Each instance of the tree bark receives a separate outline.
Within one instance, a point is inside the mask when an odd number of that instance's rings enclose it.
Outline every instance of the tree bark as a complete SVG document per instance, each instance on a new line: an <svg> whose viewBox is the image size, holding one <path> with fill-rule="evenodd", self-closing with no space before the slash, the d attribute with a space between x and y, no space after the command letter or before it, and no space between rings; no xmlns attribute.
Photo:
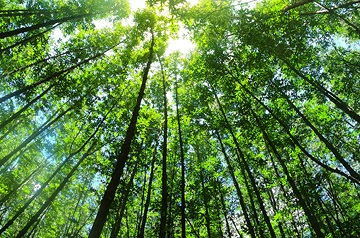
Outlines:
<svg viewBox="0 0 360 238"><path fill-rule="evenodd" d="M358 123L360 123L360 116L342 100L339 98L334 94L325 88L321 85L314 81L310 78L306 76L300 71L295 68L288 60L284 59L282 59L289 68L297 75L305 81L311 85L325 95L331 102L335 104L335 106L341 110L353 119Z"/></svg>
<svg viewBox="0 0 360 238"><path fill-rule="evenodd" d="M106 115L91 135L83 144L79 149L69 155L56 169L51 175L42 185L26 203L19 209L16 213L0 230L0 235L9 227L10 227L17 218L24 212L34 199L40 195L40 194L44 189L59 172L74 156L82 151L85 147L92 139L95 136L106 117ZM27 229L32 225L30 223L30 225ZM112 110L111 108L108 113ZM66 182L65 184L61 187L65 186ZM52 201L48 204L50 205ZM41 214L40 212L39 215Z"/></svg>
<svg viewBox="0 0 360 238"><path fill-rule="evenodd" d="M60 184L47 200L45 202L37 212L31 218L27 223L23 229L17 234L16 238L20 238L24 237L27 232L32 225L36 222L41 215L52 203L55 199L58 194L59 194L76 171L82 162L87 158L90 153L91 150L95 144L95 141L79 160L77 163L63 180Z"/></svg>
<svg viewBox="0 0 360 238"><path fill-rule="evenodd" d="M275 115L273 111L267 106L249 90L244 85L240 84L245 91L256 101L265 108L284 129L295 145L298 146L301 151L309 158L314 162L323 168L329 171L340 175L348 179L357 184L360 184L360 181L359 181L355 178L347 174L336 168L332 168L329 166L323 163L310 154L290 132L286 123L281 120L277 115Z"/></svg>
<svg viewBox="0 0 360 238"><path fill-rule="evenodd" d="M231 162L227 154L223 143L219 133L217 132L216 131L216 135L220 144L222 152L228 168L230 174L237 193L242 211L244 215L245 220L251 236L252 238L256 238L255 231L249 217L249 215L247 211L246 205L244 201L243 195L241 191L240 187L237 181L235 176L233 166L232 168Z"/></svg>
<svg viewBox="0 0 360 238"><path fill-rule="evenodd" d="M26 110L38 100L41 98L55 86L55 84L52 84L40 94L37 96L18 111L11 116L7 119L2 122L1 121L0 127L0 131L3 130L6 125L15 119L17 119L21 114L22 113Z"/></svg>
<svg viewBox="0 0 360 238"><path fill-rule="evenodd" d="M164 107L163 111L164 115L164 131L163 138L162 159L162 192L161 209L160 226L160 230L159 237L161 238L165 238L168 230L166 226L168 196L167 175L167 144L168 122L167 107L166 88L166 84L165 77L162 65L160 58L159 61L161 69L162 76L163 90L163 99Z"/></svg>
<svg viewBox="0 0 360 238"><path fill-rule="evenodd" d="M255 112L251 111L263 135L265 141L269 144L280 164L286 176L286 178L290 185L293 190L294 193L298 200L297 200L299 204L303 209L313 230L314 230L318 238L319 237L325 237L321 230L321 225L318 223L316 218L303 198L303 197L300 191L299 191L286 166L278 151L266 132L264 127L255 113Z"/></svg>
<svg viewBox="0 0 360 238"><path fill-rule="evenodd" d="M51 26L55 24L62 23L77 19L88 17L93 15L95 14L91 14L87 13L86 14L82 14L76 15L71 16L58 19L51 20L47 22L39 23L34 25L13 30L5 32L0 32L0 39L2 39L16 35L36 30L42 28L42 27Z"/></svg>
<svg viewBox="0 0 360 238"><path fill-rule="evenodd" d="M177 83L176 83L175 87L175 91L176 111L176 116L178 128L179 142L180 149L181 169L181 230L182 238L186 238L186 215L185 211L186 207L185 200L185 159L183 141L182 137L181 122L181 116L179 112L179 105L178 90Z"/></svg>
<svg viewBox="0 0 360 238"><path fill-rule="evenodd" d="M124 215L125 210L128 199L131 189L133 186L133 182L135 175L137 171L138 163L138 159L135 163L135 165L131 174L130 179L126 186L125 191L123 195L123 197L120 202L121 202L120 207L115 219L116 219L115 225L112 227L111 231L110 238L116 238L120 230L121 226L122 219Z"/></svg>
<svg viewBox="0 0 360 238"><path fill-rule="evenodd" d="M149 180L147 195L144 208L144 213L142 218L141 221L140 232L139 230L138 238L144 238L146 221L150 203L151 195L151 191L154 174L154 170L156 157L157 151L157 141L154 150L151 166L151 168Z"/></svg>
<svg viewBox="0 0 360 238"><path fill-rule="evenodd" d="M252 186L254 190L256 196L266 224L269 230L270 234L272 238L276 238L276 235L273 229L272 225L268 216L265 208L259 191L257 187L256 182L248 164L245 158L245 156L241 149L237 139L228 120L224 110L223 111L222 105L219 100L217 95L213 87L211 85L212 89L212 90L221 113L223 117L227 127L234 142L237 150L240 156L241 160L242 163L245 168L246 172L247 172Z"/></svg>
<svg viewBox="0 0 360 238"><path fill-rule="evenodd" d="M0 160L0 167L4 165L11 157L17 153L23 148L25 147L38 136L43 132L53 125L56 122L67 113L73 109L75 108L76 104L70 107L66 110L61 113L52 120L51 119L51 118L46 122L39 128L34 132L24 141L18 146L8 154Z"/></svg>
<svg viewBox="0 0 360 238"><path fill-rule="evenodd" d="M121 152L117 159L117 162L110 181L106 188L105 192L102 199L97 215L95 219L88 238L99 238L101 234L104 225L112 203L114 199L117 188L119 184L119 181L122 175L124 167L129 155L132 140L135 134L136 127L137 121L139 114L142 99L145 93L146 82L152 61L155 41L154 40L154 36L152 33L151 45L150 45L148 61L143 73L142 83L140 89L135 107L134 107L130 123L126 133L125 139L123 144L121 148Z"/></svg>

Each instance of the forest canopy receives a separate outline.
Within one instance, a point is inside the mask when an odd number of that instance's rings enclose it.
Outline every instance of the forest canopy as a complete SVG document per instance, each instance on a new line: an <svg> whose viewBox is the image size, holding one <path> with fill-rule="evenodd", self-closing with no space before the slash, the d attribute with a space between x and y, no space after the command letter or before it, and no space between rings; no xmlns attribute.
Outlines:
<svg viewBox="0 0 360 238"><path fill-rule="evenodd" d="M360 0L201 0L197 1L167 0L128 1L124 0L0 0L0 237L112 237L190 237L333 237L359 237L360 232ZM175 51L171 45L176 39L191 43L192 48L184 45Z"/></svg>

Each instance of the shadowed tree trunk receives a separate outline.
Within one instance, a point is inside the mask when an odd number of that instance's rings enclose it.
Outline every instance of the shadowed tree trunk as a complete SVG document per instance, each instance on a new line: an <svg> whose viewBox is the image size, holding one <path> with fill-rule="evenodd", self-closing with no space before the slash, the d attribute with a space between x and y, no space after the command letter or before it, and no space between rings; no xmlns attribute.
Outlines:
<svg viewBox="0 0 360 238"><path fill-rule="evenodd" d="M182 238L186 238L186 222L185 211L186 207L185 200L185 157L184 152L182 135L181 124L181 117L179 111L179 104L178 91L177 82L175 86L176 107L176 116L178 128L179 142L180 149L181 169L181 230Z"/></svg>
<svg viewBox="0 0 360 238"><path fill-rule="evenodd" d="M121 152L117 159L116 165L111 177L110 181L106 188L105 192L101 201L99 209L90 232L89 238L96 238L100 237L103 227L105 223L112 203L114 199L119 182L123 172L124 167L129 155L132 140L135 134L136 126L141 104L142 99L145 93L146 82L148 78L148 75L152 61L154 48L154 36L152 32L151 43L149 53L148 61L143 73L142 82L135 107L134 107L130 123L125 136L124 142L121 148Z"/></svg>
<svg viewBox="0 0 360 238"><path fill-rule="evenodd" d="M153 155L151 166L151 168L149 180L147 195L144 208L144 213L142 218L141 221L140 232L139 230L138 238L143 238L145 233L145 228L150 202L151 197L152 185L154 174L154 170L157 151L157 142L156 142Z"/></svg>
<svg viewBox="0 0 360 238"><path fill-rule="evenodd" d="M168 122L167 102L166 87L166 83L164 71L162 65L160 58L159 61L161 69L163 86L163 90L164 116L164 134L163 138L162 159L162 192L161 209L160 226L160 230L159 237L161 238L165 238L167 233L168 228L166 227L167 217L168 196L167 175L167 144Z"/></svg>
<svg viewBox="0 0 360 238"><path fill-rule="evenodd" d="M280 163L281 166L283 170L286 175L287 180L292 188L294 193L298 200L297 200L299 204L303 209L306 215L311 226L315 232L318 238L319 237L325 237L322 232L321 230L321 226L314 215L311 211L309 207L306 203L301 193L297 187L288 170L287 167L284 162L272 141L271 140L266 132L264 127L255 113L255 112L251 111L263 135L264 139L269 145Z"/></svg>
<svg viewBox="0 0 360 238"><path fill-rule="evenodd" d="M110 238L116 238L120 230L121 226L122 218L123 218L126 206L130 192L133 186L133 182L135 175L136 174L139 161L137 160L135 163L135 165L131 174L129 182L126 185L125 191L121 200L120 201L121 203L115 219L116 221L114 225L111 230Z"/></svg>

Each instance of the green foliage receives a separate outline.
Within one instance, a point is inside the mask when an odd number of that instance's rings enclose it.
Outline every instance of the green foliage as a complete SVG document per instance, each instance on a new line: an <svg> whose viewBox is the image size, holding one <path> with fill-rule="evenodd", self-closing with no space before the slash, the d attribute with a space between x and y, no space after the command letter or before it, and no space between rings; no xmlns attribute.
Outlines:
<svg viewBox="0 0 360 238"><path fill-rule="evenodd" d="M266 0L251 4L235 1L203 0L192 6L184 1L147 1L147 7L130 13L130 2L122 0L63 1L59 0L17 1L1 0L0 8L0 236L17 237L23 232L30 237L84 237L88 235L121 152L150 55L149 50L154 42L152 62L129 155L102 233L102 237L138 237L146 208L145 237L155 237L159 235L162 194L162 157L164 133L164 79L168 106L167 167L168 204L166 226L167 237L182 237L182 209L185 205L186 222L184 231L188 237L355 237L359 231L360 207L359 193L360 179L360 156L359 27L358 1L304 1ZM186 28L196 48L187 55L177 52L167 55L169 45L182 27ZM111 23L109 27L94 27L98 19ZM154 173L150 184L150 172L153 166ZM183 191L186 204L181 204ZM181 145L185 155L181 159Z"/></svg>

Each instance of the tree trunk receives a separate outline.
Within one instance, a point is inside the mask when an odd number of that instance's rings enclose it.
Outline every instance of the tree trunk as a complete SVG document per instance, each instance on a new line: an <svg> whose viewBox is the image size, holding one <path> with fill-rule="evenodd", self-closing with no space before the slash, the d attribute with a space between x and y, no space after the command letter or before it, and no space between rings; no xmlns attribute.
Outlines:
<svg viewBox="0 0 360 238"><path fill-rule="evenodd" d="M145 200L144 212L143 216L141 220L141 224L140 229L138 236L138 238L144 238L146 222L150 203L151 195L151 191L154 174L154 170L156 157L157 151L157 141L156 144L154 148L154 151L151 165L151 169L150 174L148 187L146 201Z"/></svg>
<svg viewBox="0 0 360 238"><path fill-rule="evenodd" d="M281 59L293 72L305 81L324 94L329 100L335 104L335 106L341 110L348 115L357 122L360 123L360 116L342 100L339 98L334 94L325 88L321 85L314 81L310 78L306 76L300 71L295 68L289 61L285 59Z"/></svg>
<svg viewBox="0 0 360 238"><path fill-rule="evenodd" d="M247 207L244 201L244 199L239 185L237 181L235 176L233 166L232 168L231 162L227 154L223 143L219 133L217 132L216 131L216 135L219 141L223 155L225 160L230 174L237 193L242 211L244 215L245 220L251 236L252 238L256 238L255 231L251 222L247 211Z"/></svg>
<svg viewBox="0 0 360 238"><path fill-rule="evenodd" d="M228 214L226 206L223 192L221 188L221 183L219 180L217 183L218 194L219 192L220 196L221 207L223 211L223 213L225 220L227 234L228 236L226 237L231 237L231 233L230 224L229 224L227 216Z"/></svg>
<svg viewBox="0 0 360 238"><path fill-rule="evenodd" d="M37 86L50 81L55 78L64 74L66 74L84 64L90 62L88 61L94 60L102 56L108 51L116 47L118 44L111 46L111 47L84 60L70 67L57 72L45 78L30 85L27 85L19 89L0 98L0 103L2 103L9 99L13 97L18 96L25 92L29 90L35 89Z"/></svg>
<svg viewBox="0 0 360 238"><path fill-rule="evenodd" d="M23 107L22 108L7 119L2 122L1 121L0 127L0 131L3 130L6 125L15 119L17 119L21 114L22 113L26 110L38 100L42 97L48 92L56 85L54 84L52 84L40 94L37 96Z"/></svg>
<svg viewBox="0 0 360 238"><path fill-rule="evenodd" d="M136 126L139 113L141 105L141 102L145 92L146 83L152 60L154 48L154 36L152 33L151 45L150 45L148 61L143 73L142 83L140 89L135 107L134 107L130 123L126 133L126 136L123 144L121 148L121 152L119 156L109 184L107 186L100 205L97 215L95 219L88 238L99 238L101 234L104 225L112 203L114 199L119 182L121 176L130 151L131 145L132 140L135 134Z"/></svg>
<svg viewBox="0 0 360 238"><path fill-rule="evenodd" d="M62 117L67 113L76 107L76 104L73 105L66 110L61 113L56 117L52 120L51 119L51 118L47 121L39 128L34 132L24 141L18 146L8 154L0 160L0 167L4 165L11 157L17 153L23 148L25 147L31 142L39 136L39 135L50 127Z"/></svg>
<svg viewBox="0 0 360 238"><path fill-rule="evenodd" d="M119 201L121 202L120 207L115 219L116 220L115 224L112 228L111 231L110 238L116 238L120 230L121 226L122 219L124 215L125 210L128 199L131 189L133 186L133 182L135 175L136 174L139 161L137 160L135 163L135 165L131 174L129 181L126 186L122 199Z"/></svg>
<svg viewBox="0 0 360 238"><path fill-rule="evenodd" d="M286 166L285 163L278 152L275 146L271 140L266 132L264 127L255 113L255 112L251 111L263 135L264 139L269 145L273 151L279 162L286 176L286 178L290 185L294 193L298 200L297 200L299 204L303 209L313 230L314 230L318 238L319 237L325 237L321 230L321 225L318 223L316 218L303 198L303 197L300 191L299 191Z"/></svg>
<svg viewBox="0 0 360 238"><path fill-rule="evenodd" d="M160 230L159 237L161 238L165 238L168 230L166 226L167 218L168 193L167 178L167 144L168 122L167 107L166 88L166 84L165 77L162 65L160 58L159 61L161 69L163 86L163 96L164 110L163 108L164 116L164 134L163 138L162 159L162 190L161 211L160 226Z"/></svg>
<svg viewBox="0 0 360 238"><path fill-rule="evenodd" d="M0 39L2 39L16 35L36 30L42 28L42 27L51 26L55 24L62 23L77 19L88 17L93 15L95 14L91 14L87 13L85 14L75 15L58 19L51 20L47 22L41 23L36 24L28 27L24 27L17 29L5 32L1 32L0 35Z"/></svg>
<svg viewBox="0 0 360 238"><path fill-rule="evenodd" d="M46 209L50 206L55 199L56 197L59 193L64 188L66 184L70 179L76 171L82 162L87 158L90 153L91 149L92 149L96 142L94 142L89 148L86 152L79 160L69 173L63 180L60 184L47 200L45 202L37 212L38 213L34 214L22 230L17 234L16 238L20 238L25 236L25 235L29 229L38 219L44 211Z"/></svg>
<svg viewBox="0 0 360 238"><path fill-rule="evenodd" d="M73 157L84 149L85 147L92 139L96 134L100 128L105 119L108 114L112 109L111 108L105 117L104 117L95 130L91 135L80 148L76 151L70 154L56 169L51 175L42 185L26 203L19 209L16 213L0 230L0 235L9 227L10 227L17 218L24 212L34 199L40 195L40 194L44 189L59 172L71 159ZM30 225L27 229L32 225L30 223ZM64 184L62 187L66 186ZM48 204L50 205L52 201ZM60 189L59 192L61 191Z"/></svg>
<svg viewBox="0 0 360 238"><path fill-rule="evenodd" d="M287 100L288 104L294 109L299 116L300 116L307 126L309 126L318 137L333 154L349 173L350 175L360 181L360 175L354 170L352 168L333 145L330 141L325 138L317 129L307 118L290 100L287 96L282 93L283 97Z"/></svg>
<svg viewBox="0 0 360 238"><path fill-rule="evenodd" d="M272 238L276 238L276 235L273 229L272 225L268 216L265 208L259 191L257 187L256 182L248 164L246 161L245 156L241 149L237 139L228 120L216 93L213 87L212 89L213 93L215 97L216 101L219 106L220 111L223 117L227 127L234 142L241 159L241 161L250 179L251 184L254 190L256 196L266 224L269 230L270 234Z"/></svg>
<svg viewBox="0 0 360 238"><path fill-rule="evenodd" d="M4 48L0 48L0 54L2 54L2 53L10 50L17 46L26 44L27 43L32 42L30 41L38 37L43 35L47 32L49 32L57 27L63 23L59 23L43 31L29 37L23 39L11 45Z"/></svg>
<svg viewBox="0 0 360 238"><path fill-rule="evenodd" d="M45 164L41 164L26 178L20 184L14 188L3 197L0 201L0 207L14 194L26 184L34 175L45 167Z"/></svg>
<svg viewBox="0 0 360 238"><path fill-rule="evenodd" d="M332 168L329 166L323 163L310 154L300 143L291 133L288 128L288 127L284 121L283 121L267 106L249 90L243 85L241 84L242 88L256 101L265 108L284 129L295 145L298 146L301 151L309 158L314 162L323 168L329 171L340 175L348 179L357 184L360 184L360 181L359 181L355 178L347 174L336 168Z"/></svg>
<svg viewBox="0 0 360 238"><path fill-rule="evenodd" d="M204 203L205 209L205 216L206 226L208 238L211 238L211 227L209 210L208 199L209 195L206 193L204 179L203 175L202 168L200 168L200 176L202 192L202 198Z"/></svg>
<svg viewBox="0 0 360 238"><path fill-rule="evenodd" d="M176 113L178 129L179 141L180 149L181 169L181 230L182 238L186 238L186 216L185 211L186 207L185 200L185 157L184 152L182 135L181 124L181 117L179 111L179 103L177 83L176 83L175 87L176 107Z"/></svg>

